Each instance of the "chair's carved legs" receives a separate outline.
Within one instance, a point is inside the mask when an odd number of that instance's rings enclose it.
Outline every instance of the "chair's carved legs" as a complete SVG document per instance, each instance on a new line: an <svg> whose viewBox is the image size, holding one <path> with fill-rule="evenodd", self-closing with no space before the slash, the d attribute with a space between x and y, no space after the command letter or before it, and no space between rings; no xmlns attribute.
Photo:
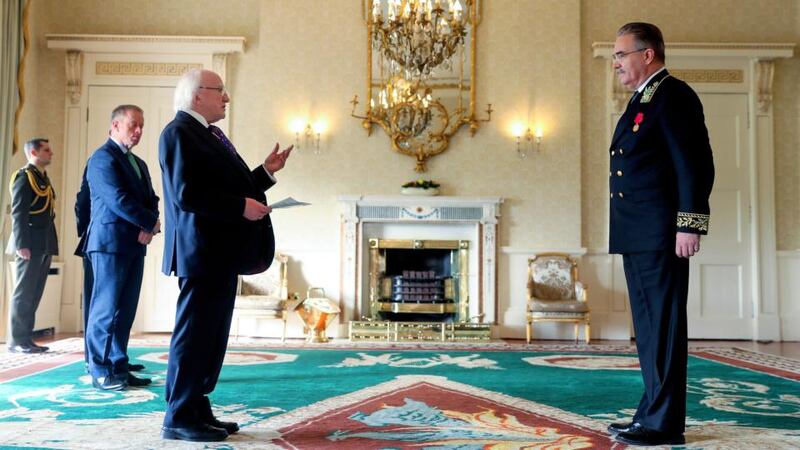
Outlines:
<svg viewBox="0 0 800 450"><path fill-rule="evenodd" d="M530 344L532 337L532 322L530 321L527 322L526 331L526 339L528 344Z"/></svg>
<svg viewBox="0 0 800 450"><path fill-rule="evenodd" d="M287 319L285 316L283 319L283 324L282 337L281 342L284 343L285 343L286 335L287 323Z"/></svg>
<svg viewBox="0 0 800 450"><path fill-rule="evenodd" d="M576 343L578 342L579 338L579 322L576 321L574 324L574 338Z"/></svg>
<svg viewBox="0 0 800 450"><path fill-rule="evenodd" d="M585 324L585 340L586 344L589 344L590 342L590 323L587 321Z"/></svg>

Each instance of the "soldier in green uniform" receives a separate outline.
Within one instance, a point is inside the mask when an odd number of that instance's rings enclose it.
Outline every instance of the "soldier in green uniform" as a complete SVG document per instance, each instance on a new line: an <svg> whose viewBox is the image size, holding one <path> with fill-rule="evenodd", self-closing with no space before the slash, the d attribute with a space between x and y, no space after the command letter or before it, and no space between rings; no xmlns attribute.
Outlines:
<svg viewBox="0 0 800 450"><path fill-rule="evenodd" d="M40 353L49 349L33 343L32 336L35 320L35 314L43 293L49 270L52 256L59 254L54 219L54 206L55 194L45 169L51 162L52 152L48 139L36 138L25 143L24 149L28 164L12 175L10 184L11 200L12 233L6 253L16 255L16 284L11 298L10 317L10 337L8 341L8 351L16 353Z"/></svg>

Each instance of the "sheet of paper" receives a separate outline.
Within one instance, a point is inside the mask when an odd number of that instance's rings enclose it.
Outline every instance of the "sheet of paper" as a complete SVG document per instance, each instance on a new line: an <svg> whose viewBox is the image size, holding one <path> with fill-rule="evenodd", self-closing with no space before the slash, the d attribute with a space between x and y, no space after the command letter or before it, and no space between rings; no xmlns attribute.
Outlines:
<svg viewBox="0 0 800 450"><path fill-rule="evenodd" d="M276 202L269 205L272 209L288 208L292 207L310 205L310 203L295 200L291 196Z"/></svg>

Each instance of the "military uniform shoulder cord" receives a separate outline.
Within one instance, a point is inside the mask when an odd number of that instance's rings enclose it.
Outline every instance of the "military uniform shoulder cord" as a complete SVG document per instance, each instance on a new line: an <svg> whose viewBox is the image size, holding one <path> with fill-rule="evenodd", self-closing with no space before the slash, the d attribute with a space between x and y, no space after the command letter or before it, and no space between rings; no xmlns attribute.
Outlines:
<svg viewBox="0 0 800 450"><path fill-rule="evenodd" d="M26 174L30 185L34 193L35 197L30 205L33 206L40 198L44 198L44 204L42 208L36 210L32 210L29 214L34 215L41 214L48 210L53 202L54 194L51 184L47 184L45 188L40 187L33 172L29 170L23 170ZM9 186L9 190L13 190L13 185L20 171L16 171L11 178Z"/></svg>

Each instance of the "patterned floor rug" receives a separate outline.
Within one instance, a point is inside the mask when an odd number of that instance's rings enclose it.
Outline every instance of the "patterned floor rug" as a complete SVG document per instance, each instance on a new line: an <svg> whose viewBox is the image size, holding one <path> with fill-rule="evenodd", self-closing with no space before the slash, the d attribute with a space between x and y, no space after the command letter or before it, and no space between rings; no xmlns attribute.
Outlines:
<svg viewBox="0 0 800 450"><path fill-rule="evenodd" d="M503 342L461 346L336 344L330 345L235 343L228 352L220 381L212 397L216 416L239 422L243 430L219 444L196 444L160 440L159 433L164 408L163 387L168 353L163 340L132 341L131 358L147 366L143 374L154 379L153 386L106 393L93 389L84 369L81 339L67 339L51 344L52 351L42 355L0 354L0 445L5 448L136 449L150 448L433 449L440 450L625 448L609 438L605 431L607 423L630 417L643 388L633 347L593 345L510 345ZM691 350L688 381L686 449L800 449L800 361L736 349L698 348Z"/></svg>

